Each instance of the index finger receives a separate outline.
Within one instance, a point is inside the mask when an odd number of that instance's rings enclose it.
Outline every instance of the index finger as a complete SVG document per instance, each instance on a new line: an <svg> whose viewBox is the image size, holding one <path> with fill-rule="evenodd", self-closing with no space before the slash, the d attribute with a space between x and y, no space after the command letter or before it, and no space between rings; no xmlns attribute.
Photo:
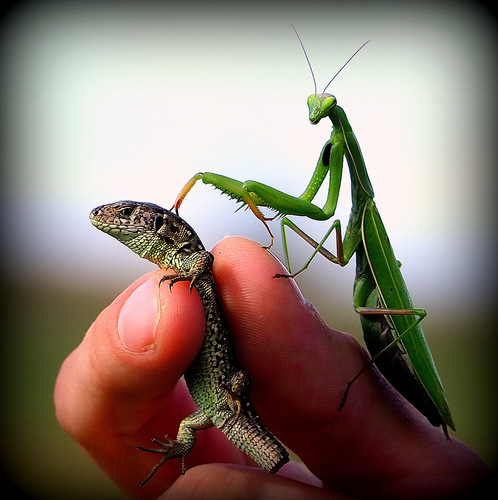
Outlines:
<svg viewBox="0 0 498 500"><path fill-rule="evenodd" d="M353 385L344 408L340 413L337 409L349 381L366 367L369 356L353 337L328 327L309 303L304 299L293 281L272 278L283 269L269 252L253 242L239 238L227 238L213 248L215 259L214 270L225 316L230 328L240 363L251 377L251 396L256 408L271 430L304 461L311 471L330 486L352 496L379 495L384 498L410 495L415 497L429 491L435 495L460 491L487 472L481 460L458 440L447 441L441 429L434 427L387 383L374 366L368 367Z"/></svg>

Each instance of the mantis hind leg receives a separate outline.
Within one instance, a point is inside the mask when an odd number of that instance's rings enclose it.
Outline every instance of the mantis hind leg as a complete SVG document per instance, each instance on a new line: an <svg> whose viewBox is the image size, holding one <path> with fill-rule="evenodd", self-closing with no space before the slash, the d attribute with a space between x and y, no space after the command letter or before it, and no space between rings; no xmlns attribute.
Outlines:
<svg viewBox="0 0 498 500"><path fill-rule="evenodd" d="M402 315L417 316L419 318L380 350L371 357L362 370L361 370L348 382L342 400L336 409L340 412L345 406L351 388L354 383L371 365L375 363L386 353L401 341L404 336L424 319L427 314L426 310L421 308L401 309L378 308L364 307L356 307L354 311L363 316L379 316ZM390 330L396 330L395 329L389 326ZM386 326L390 322L386 320Z"/></svg>
<svg viewBox="0 0 498 500"><path fill-rule="evenodd" d="M374 363L377 359L394 346L399 343L402 339L410 330L414 328L426 317L427 313L425 309L419 308L400 309L380 308L356 307L355 309L357 313L363 316L376 315L387 316L397 315L406 316L418 316L418 319L395 337L394 340L387 345L380 351L371 358L368 364Z"/></svg>

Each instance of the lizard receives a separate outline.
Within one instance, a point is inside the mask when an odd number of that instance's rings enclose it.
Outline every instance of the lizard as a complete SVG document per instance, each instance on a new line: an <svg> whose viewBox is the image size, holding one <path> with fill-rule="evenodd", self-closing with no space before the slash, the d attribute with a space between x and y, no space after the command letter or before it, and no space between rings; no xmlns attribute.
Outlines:
<svg viewBox="0 0 498 500"><path fill-rule="evenodd" d="M223 318L212 271L214 256L206 250L192 227L176 214L154 204L130 201L120 201L95 208L89 216L94 226L118 240L137 254L164 269L172 269L176 274L166 274L160 279L159 285L168 280L170 292L175 283L188 280L190 289L195 287L202 301L206 323L205 336L200 350L184 375L187 387L195 403L199 409L183 419L179 425L176 439L165 436L166 442L151 438L160 448L148 448L137 446L139 450L163 454L160 459L139 486L144 486L163 463L171 459L181 458L182 474L186 473L185 459L196 443L196 431L213 427L220 429L228 439L255 461L263 469L274 474L290 459L287 450L267 428L253 406L249 394L250 381L247 372L241 369L236 358L229 331Z"/></svg>

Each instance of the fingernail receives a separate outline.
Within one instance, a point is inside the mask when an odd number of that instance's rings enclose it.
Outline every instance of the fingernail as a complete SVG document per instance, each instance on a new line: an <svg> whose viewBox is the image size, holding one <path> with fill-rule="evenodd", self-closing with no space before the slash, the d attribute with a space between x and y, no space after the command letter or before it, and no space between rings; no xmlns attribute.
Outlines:
<svg viewBox="0 0 498 500"><path fill-rule="evenodd" d="M120 312L118 320L118 333L122 343L128 349L135 352L143 352L153 349L154 345L155 330L159 319L159 288L156 280L150 279L137 288L128 298L125 302Z"/></svg>

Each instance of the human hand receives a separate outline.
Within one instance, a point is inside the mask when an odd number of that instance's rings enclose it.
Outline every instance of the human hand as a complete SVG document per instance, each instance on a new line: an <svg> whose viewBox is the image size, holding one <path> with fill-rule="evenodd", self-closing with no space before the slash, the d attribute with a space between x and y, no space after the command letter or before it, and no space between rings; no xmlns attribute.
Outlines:
<svg viewBox="0 0 498 500"><path fill-rule="evenodd" d="M202 305L196 293L189 293L187 282L175 284L171 294L167 286L157 287L164 270L153 271L137 280L97 317L80 346L65 360L58 377L55 394L57 416L62 426L130 497L155 498L167 489L162 498L300 498L456 498L485 479L489 472L477 455L456 439L448 441L440 428L435 428L390 387L374 368L367 370L353 385L344 410L336 411L348 381L364 367L368 356L353 337L329 328L300 293L294 281L271 278L282 271L281 265L265 250L253 242L240 238L227 238L213 248L215 277L222 306L241 366L250 374L252 402L266 424L306 464L289 463L275 477L249 465L253 462L215 429L197 432L197 444L186 460L187 473L182 477L179 459L166 462L143 490L137 487L160 456L135 450L135 445L149 446L151 437L175 436L180 421L196 409L184 383L178 381L198 352L204 336L205 323Z"/></svg>

